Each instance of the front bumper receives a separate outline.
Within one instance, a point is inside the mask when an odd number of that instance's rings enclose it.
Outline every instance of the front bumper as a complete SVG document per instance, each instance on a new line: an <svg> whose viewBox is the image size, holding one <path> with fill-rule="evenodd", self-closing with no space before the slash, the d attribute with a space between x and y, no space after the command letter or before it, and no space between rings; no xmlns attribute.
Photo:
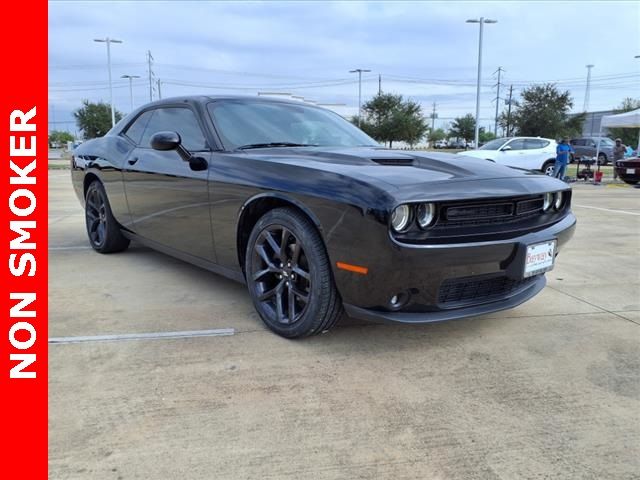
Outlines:
<svg viewBox="0 0 640 480"><path fill-rule="evenodd" d="M391 322L412 324L425 323L459 319L491 313L516 307L532 298L542 290L546 284L546 278L541 274L525 289L503 299L461 308L428 312L398 312L367 309L348 304L344 304L345 311L350 317L366 320Z"/></svg>
<svg viewBox="0 0 640 480"><path fill-rule="evenodd" d="M506 240L440 245L416 245L394 244L389 254L369 256L370 262L366 263L367 252L360 251L361 262L368 267L368 275L357 275L339 270L335 272L336 280L347 314L355 318L410 323L423 323L469 317L512 308L530 299L542 290L546 282L543 274L522 282L523 253L529 245L551 240L557 240L556 255L574 233L576 218L570 212L564 219L544 229ZM466 297L460 301L443 301L442 287L446 284L458 280L472 281L476 279L487 279L484 285L478 281L478 286L471 286L486 295L475 298ZM389 300L398 294L409 298L400 308L393 308ZM490 286L495 279L499 285L511 285L508 289L501 291ZM469 288L463 284L462 289Z"/></svg>

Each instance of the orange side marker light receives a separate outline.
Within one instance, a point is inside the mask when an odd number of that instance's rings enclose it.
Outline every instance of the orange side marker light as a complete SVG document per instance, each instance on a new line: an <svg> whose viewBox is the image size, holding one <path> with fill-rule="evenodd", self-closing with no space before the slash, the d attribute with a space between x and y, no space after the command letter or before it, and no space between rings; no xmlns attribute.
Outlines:
<svg viewBox="0 0 640 480"><path fill-rule="evenodd" d="M367 275L368 272L368 268L366 267L354 265L342 262L336 262L336 266L340 269L364 275Z"/></svg>

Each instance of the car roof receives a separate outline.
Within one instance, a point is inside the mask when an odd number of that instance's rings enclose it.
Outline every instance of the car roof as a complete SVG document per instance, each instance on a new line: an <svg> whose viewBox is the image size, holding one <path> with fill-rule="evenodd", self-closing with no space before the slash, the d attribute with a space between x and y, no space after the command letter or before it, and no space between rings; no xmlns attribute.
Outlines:
<svg viewBox="0 0 640 480"><path fill-rule="evenodd" d="M312 104L293 99L282 98L262 96L238 95L190 95L188 96L181 96L169 97L154 101L143 105L144 109L150 106L159 106L168 104L185 103L193 102L194 103L206 103L210 101L221 100L257 101L268 103L284 103L296 105L316 106Z"/></svg>
<svg viewBox="0 0 640 480"><path fill-rule="evenodd" d="M525 139L545 140L548 141L555 141L555 139L552 139L543 137L523 136L515 136L513 137L504 137L496 138L496 140L502 139L503 140Z"/></svg>

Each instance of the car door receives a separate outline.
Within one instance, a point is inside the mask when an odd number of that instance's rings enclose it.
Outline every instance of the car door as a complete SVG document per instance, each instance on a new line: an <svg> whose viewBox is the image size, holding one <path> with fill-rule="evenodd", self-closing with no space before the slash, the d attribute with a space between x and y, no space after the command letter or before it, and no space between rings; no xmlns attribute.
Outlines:
<svg viewBox="0 0 640 480"><path fill-rule="evenodd" d="M202 157L210 163L211 152L196 112L188 106L161 106L143 114L148 116L144 130L137 141L137 145L125 162L123 176L127 201L133 225L132 229L136 234L175 250L215 262L208 193L208 169L201 171L193 171L187 162L183 160L175 150L159 151L151 148L150 141L153 134L162 131L176 131L181 137L183 146L191 153ZM133 138L137 138L138 132L129 134Z"/></svg>
<svg viewBox="0 0 640 480"><path fill-rule="evenodd" d="M501 147L498 153L494 158L496 163L519 168L528 168L523 166L524 144L524 139L516 138L511 140Z"/></svg>
<svg viewBox="0 0 640 480"><path fill-rule="evenodd" d="M535 138L529 138L525 139L524 152L525 159L524 160L527 164L529 169L534 169L541 170L546 161L555 158L555 151L551 151L548 147L550 143L548 140Z"/></svg>
<svg viewBox="0 0 640 480"><path fill-rule="evenodd" d="M584 155L587 155L586 146L586 140L584 139L575 139L570 141L570 143L574 150L574 156L578 158Z"/></svg>

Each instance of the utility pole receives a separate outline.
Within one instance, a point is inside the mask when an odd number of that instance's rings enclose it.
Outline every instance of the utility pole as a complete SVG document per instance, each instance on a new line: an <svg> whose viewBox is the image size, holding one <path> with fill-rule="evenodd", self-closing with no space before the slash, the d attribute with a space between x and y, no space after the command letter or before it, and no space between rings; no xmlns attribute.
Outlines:
<svg viewBox="0 0 640 480"><path fill-rule="evenodd" d="M358 73L358 125L360 128L361 124L361 83L362 73L366 73L371 72L371 70L365 69L356 69L349 72L350 73Z"/></svg>
<svg viewBox="0 0 640 480"><path fill-rule="evenodd" d="M590 64L585 66L588 70L587 74L586 87L583 110L585 112L587 112L589 107L590 94L591 74L591 69L595 66L592 64Z"/></svg>
<svg viewBox="0 0 640 480"><path fill-rule="evenodd" d="M494 71L494 76L496 72L498 74L497 85L496 83L497 88L496 101L495 119L494 128L494 134L497 138L498 118L499 106L500 96L501 76L501 72L504 71L500 66L495 73Z"/></svg>
<svg viewBox="0 0 640 480"><path fill-rule="evenodd" d="M107 49L108 77L109 81L110 103L111 109L112 127L115 126L115 110L113 100L112 74L111 70L111 66L110 43L124 43L120 40L112 39L107 37L103 39L94 39L94 42L102 43L106 43Z"/></svg>
<svg viewBox="0 0 640 480"><path fill-rule="evenodd" d="M126 75L126 74L121 76L121 78L126 78L129 80L130 98L130 112L133 111L134 105L133 99L132 80L135 78L140 78L140 76L134 75Z"/></svg>
<svg viewBox="0 0 640 480"><path fill-rule="evenodd" d="M147 52L148 71L149 91L149 101L153 101L153 75L152 66L153 58L151 53L149 49Z"/></svg>
<svg viewBox="0 0 640 480"><path fill-rule="evenodd" d="M161 99L162 99L161 90L161 80L159 79L157 79L158 94L158 98Z"/></svg>
<svg viewBox="0 0 640 480"><path fill-rule="evenodd" d="M506 136L508 137L510 136L511 122L511 109L512 101L513 85L511 85L509 89L508 110L507 117Z"/></svg>
<svg viewBox="0 0 640 480"><path fill-rule="evenodd" d="M383 94L382 93L381 80L381 74L379 74L378 83L379 83L378 94L379 95Z"/></svg>
<svg viewBox="0 0 640 480"><path fill-rule="evenodd" d="M482 66L482 55L483 33L483 28L484 24L492 24L497 23L497 20L487 19L481 17L478 19L470 19L466 20L466 23L479 23L479 35L478 58L477 90L476 95L476 105L475 128L475 149L479 149L479 125L480 103L481 72Z"/></svg>
<svg viewBox="0 0 640 480"><path fill-rule="evenodd" d="M433 132L435 128L435 119L437 118L436 107L436 102L433 102L433 109L431 114L432 124L431 128L431 132Z"/></svg>

